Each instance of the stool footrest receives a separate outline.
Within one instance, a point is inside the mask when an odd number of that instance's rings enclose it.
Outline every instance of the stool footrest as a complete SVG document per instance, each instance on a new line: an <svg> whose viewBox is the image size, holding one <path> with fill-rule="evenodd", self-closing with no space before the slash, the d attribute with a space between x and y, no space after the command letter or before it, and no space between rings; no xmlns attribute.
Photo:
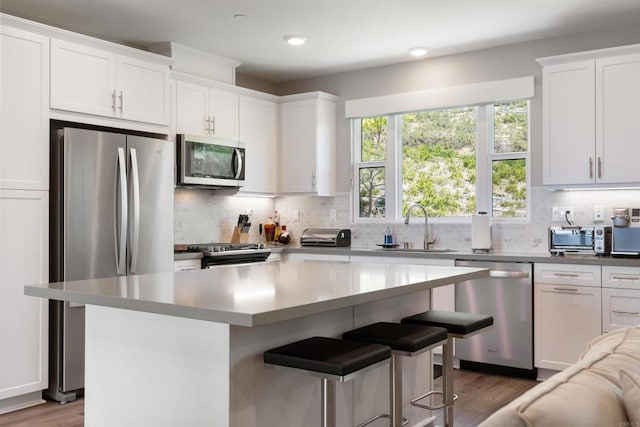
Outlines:
<svg viewBox="0 0 640 427"><path fill-rule="evenodd" d="M436 410L441 409L447 406L445 402L437 405L430 405L418 403L421 400L433 395L443 395L443 391L433 390L415 398L410 401L411 405L417 407L424 409L431 410ZM457 400L458 397L455 393L453 396L453 401Z"/></svg>
<svg viewBox="0 0 640 427"><path fill-rule="evenodd" d="M370 424L375 421L379 419L385 418L390 419L390 415L388 414L381 414L374 416L371 418L362 423L357 425L356 427L363 427ZM408 424L408 419L404 417L402 419L402 426L404 426Z"/></svg>

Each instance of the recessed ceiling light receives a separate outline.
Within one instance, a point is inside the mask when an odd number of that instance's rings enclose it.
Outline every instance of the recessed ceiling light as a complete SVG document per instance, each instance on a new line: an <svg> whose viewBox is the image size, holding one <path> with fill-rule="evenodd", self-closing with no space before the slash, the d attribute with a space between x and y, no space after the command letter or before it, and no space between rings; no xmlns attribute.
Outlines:
<svg viewBox="0 0 640 427"><path fill-rule="evenodd" d="M414 47L410 49L409 48L409 52L412 56L419 57L425 56L427 54L428 50L426 47Z"/></svg>
<svg viewBox="0 0 640 427"><path fill-rule="evenodd" d="M285 40L290 44L294 46L299 46L305 43L307 39L306 37L299 35L289 35L284 37Z"/></svg>

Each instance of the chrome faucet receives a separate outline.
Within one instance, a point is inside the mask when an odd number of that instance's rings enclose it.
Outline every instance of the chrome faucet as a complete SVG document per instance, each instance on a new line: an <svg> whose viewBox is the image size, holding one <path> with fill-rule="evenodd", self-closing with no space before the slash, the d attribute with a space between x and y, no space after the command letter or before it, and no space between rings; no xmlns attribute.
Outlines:
<svg viewBox="0 0 640 427"><path fill-rule="evenodd" d="M431 241L429 239L428 220L428 216L427 211L425 207L417 203L410 206L407 210L404 223L408 225L409 223L411 213L414 208L418 208L422 210L424 214L425 221L424 238L423 249L429 249L429 246L437 241L437 238Z"/></svg>

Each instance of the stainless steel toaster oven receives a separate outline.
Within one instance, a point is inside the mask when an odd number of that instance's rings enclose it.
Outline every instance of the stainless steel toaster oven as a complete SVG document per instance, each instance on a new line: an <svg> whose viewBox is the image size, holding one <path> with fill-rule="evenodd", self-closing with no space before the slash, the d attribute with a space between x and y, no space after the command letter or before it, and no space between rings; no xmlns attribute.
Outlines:
<svg viewBox="0 0 640 427"><path fill-rule="evenodd" d="M552 255L562 255L566 253L593 254L594 255L608 255L611 251L611 241L612 231L611 226L593 225L587 226L555 226L549 227L549 250Z"/></svg>

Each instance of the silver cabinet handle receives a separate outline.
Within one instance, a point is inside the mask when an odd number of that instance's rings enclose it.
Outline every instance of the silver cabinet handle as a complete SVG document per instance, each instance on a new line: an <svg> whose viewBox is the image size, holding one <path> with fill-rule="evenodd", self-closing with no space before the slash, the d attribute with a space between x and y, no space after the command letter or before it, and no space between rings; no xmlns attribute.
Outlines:
<svg viewBox="0 0 640 427"><path fill-rule="evenodd" d="M630 277L616 276L615 275L610 278L617 280L621 280L636 281L640 280L640 277L634 277L632 276Z"/></svg>
<svg viewBox="0 0 640 427"><path fill-rule="evenodd" d="M499 278L526 278L530 277L528 272L516 271L506 271L494 270L490 270L489 275L490 277Z"/></svg>
<svg viewBox="0 0 640 427"><path fill-rule="evenodd" d="M128 204L127 190L126 169L124 148L118 146L117 153L114 192L114 211L115 209L114 219L115 249L116 269L118 275L122 275L127 274L125 270L127 225L128 217L127 213L128 209L127 202ZM120 208L118 211L118 205Z"/></svg>
<svg viewBox="0 0 640 427"><path fill-rule="evenodd" d="M216 122L215 121L215 116L211 118L211 132L214 136L216 132L216 125L215 127Z"/></svg>
<svg viewBox="0 0 640 427"><path fill-rule="evenodd" d="M560 288L554 287L554 290L559 291L566 291L577 292L578 290L579 289L565 288Z"/></svg>
<svg viewBox="0 0 640 427"><path fill-rule="evenodd" d="M133 220L131 236L131 258L130 273L135 275L137 268L137 263L139 251L140 216L140 195L139 174L137 158L137 153L135 148L130 148L131 166L131 180L132 188L133 210Z"/></svg>
<svg viewBox="0 0 640 427"><path fill-rule="evenodd" d="M208 135L210 132L210 119L208 115L205 119L205 129Z"/></svg>
<svg viewBox="0 0 640 427"><path fill-rule="evenodd" d="M593 158L590 157L589 160L589 178L593 178Z"/></svg>
<svg viewBox="0 0 640 427"><path fill-rule="evenodd" d="M112 110L114 114L116 111L116 90L114 89L111 96L112 98Z"/></svg>
<svg viewBox="0 0 640 427"><path fill-rule="evenodd" d="M315 172L312 172L311 174L311 178L312 188L315 189L316 185L316 176Z"/></svg>
<svg viewBox="0 0 640 427"><path fill-rule="evenodd" d="M119 108L121 113L123 113L123 92L121 89L119 97L120 102L120 106Z"/></svg>
<svg viewBox="0 0 640 427"><path fill-rule="evenodd" d="M640 315L640 312L621 311L613 310L612 311L613 313L620 314L638 315Z"/></svg>
<svg viewBox="0 0 640 427"><path fill-rule="evenodd" d="M597 174L599 179L602 178L602 161L601 157L598 157Z"/></svg>
<svg viewBox="0 0 640 427"><path fill-rule="evenodd" d="M557 273L558 272L554 273L554 275L560 277L578 277L578 274L574 273Z"/></svg>

